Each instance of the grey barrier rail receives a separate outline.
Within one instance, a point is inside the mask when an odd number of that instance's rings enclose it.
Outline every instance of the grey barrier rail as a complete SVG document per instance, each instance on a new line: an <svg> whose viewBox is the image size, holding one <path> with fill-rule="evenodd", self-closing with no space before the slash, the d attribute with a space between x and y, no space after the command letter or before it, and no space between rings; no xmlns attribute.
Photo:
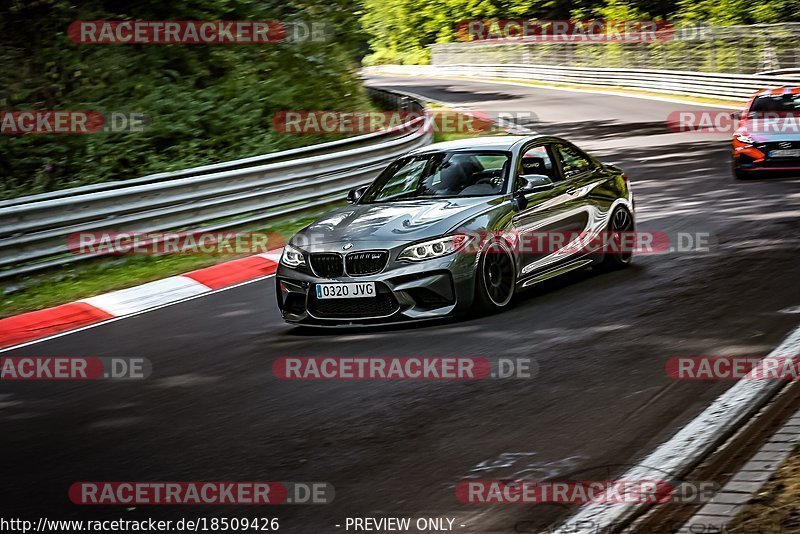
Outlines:
<svg viewBox="0 0 800 534"><path fill-rule="evenodd" d="M78 232L163 232L167 231L210 232L254 226L269 220L327 204L342 197L350 189L368 183L395 158L432 142L432 134L423 117L414 117L400 127L302 148L168 173L162 173L125 181L98 184L14 199L0 203L0 279L64 265L94 256L70 253L67 237ZM407 96L369 88L372 97L398 110L424 112L424 104Z"/></svg>
<svg viewBox="0 0 800 534"><path fill-rule="evenodd" d="M566 41L519 37L510 39L490 39L433 44L429 46L432 65L470 64L518 64L581 67L649 69L698 71L716 73L756 73L783 69L800 68L800 23L791 23L721 26L679 22L675 27L664 20L665 25L657 39L646 42L639 42L619 40L606 42L580 38ZM484 21L485 27L496 36L503 31L489 21Z"/></svg>
<svg viewBox="0 0 800 534"><path fill-rule="evenodd" d="M753 75L642 69L615 69L516 64L491 65L477 64L454 64L450 65L391 65L366 68L365 73L452 76L463 76L477 78L505 78L539 82L629 88L659 93L677 94L700 97L716 97L743 101L759 90L787 85L800 86L800 76Z"/></svg>

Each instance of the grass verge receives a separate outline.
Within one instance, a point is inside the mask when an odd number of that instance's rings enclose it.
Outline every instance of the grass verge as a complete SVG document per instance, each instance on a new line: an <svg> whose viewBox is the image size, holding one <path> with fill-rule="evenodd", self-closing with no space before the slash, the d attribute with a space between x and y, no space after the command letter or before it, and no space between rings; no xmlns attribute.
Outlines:
<svg viewBox="0 0 800 534"><path fill-rule="evenodd" d="M730 534L761 533L781 533L800 532L800 444L797 444L793 453L760 491L742 510L737 516L727 530Z"/></svg>
<svg viewBox="0 0 800 534"><path fill-rule="evenodd" d="M0 284L0 318L37 310L137 285L244 257L251 254L172 254L168 255L129 255L88 259L58 268L13 279ZM321 214L340 202L288 217L283 217L266 226L252 230L259 232L279 234L287 239L298 230L308 225Z"/></svg>

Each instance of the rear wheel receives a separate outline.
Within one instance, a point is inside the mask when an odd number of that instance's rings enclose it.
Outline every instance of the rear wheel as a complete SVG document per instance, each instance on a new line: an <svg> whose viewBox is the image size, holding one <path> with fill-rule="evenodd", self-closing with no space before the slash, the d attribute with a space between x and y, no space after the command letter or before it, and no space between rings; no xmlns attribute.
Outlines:
<svg viewBox="0 0 800 534"><path fill-rule="evenodd" d="M514 259L508 246L503 242L498 240L490 243L485 247L480 258L476 275L477 291L477 301L482 311L491 313L500 311L509 307L514 296L516 281L516 271Z"/></svg>
<svg viewBox="0 0 800 534"><path fill-rule="evenodd" d="M633 250L623 250L623 244L630 243L629 239L623 241L623 234L634 231L634 221L632 216L626 208L619 207L612 214L608 228L610 244L607 245L602 262L597 266L603 270L613 270L627 267L632 261Z"/></svg>

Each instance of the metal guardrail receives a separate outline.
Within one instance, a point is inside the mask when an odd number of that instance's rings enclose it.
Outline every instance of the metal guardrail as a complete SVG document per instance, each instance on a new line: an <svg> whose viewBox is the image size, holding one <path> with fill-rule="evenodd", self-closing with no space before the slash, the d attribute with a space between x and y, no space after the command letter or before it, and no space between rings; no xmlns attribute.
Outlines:
<svg viewBox="0 0 800 534"><path fill-rule="evenodd" d="M579 41L567 42L532 40L523 37L509 40L491 39L479 41L430 44L431 63L435 65L462 64L520 64L582 67L686 70L706 72L753 73L783 69L800 68L800 23L791 23L720 26L690 24L674 26L660 39L650 42L583 42Z"/></svg>
<svg viewBox="0 0 800 534"><path fill-rule="evenodd" d="M365 69L366 73L454 76L464 76L476 78L503 78L555 83L638 89L658 93L679 94L691 96L725 98L744 101L760 89L789 85L800 86L800 76L784 76L748 75L683 71L639 69L610 69L517 64L510 65L455 64L451 65L430 65L378 66Z"/></svg>
<svg viewBox="0 0 800 534"><path fill-rule="evenodd" d="M424 118L417 117L397 128L287 151L169 173L161 173L127 181L104 183L14 199L0 203L0 278L7 278L94 257L69 253L67 243L68 235L78 232L113 232L216 231L262 223L267 220L329 203L343 196L349 189L368 183L395 158L432 141L430 128L424 128ZM399 110L424 112L423 104L409 97L369 88L372 97Z"/></svg>

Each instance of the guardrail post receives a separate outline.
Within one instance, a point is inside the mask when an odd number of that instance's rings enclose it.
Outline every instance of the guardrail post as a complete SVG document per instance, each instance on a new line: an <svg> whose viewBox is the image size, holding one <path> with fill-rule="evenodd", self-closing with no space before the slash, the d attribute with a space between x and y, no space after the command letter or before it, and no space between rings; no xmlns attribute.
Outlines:
<svg viewBox="0 0 800 534"><path fill-rule="evenodd" d="M717 57L716 56L716 40L712 32L710 43L710 72L716 72Z"/></svg>

